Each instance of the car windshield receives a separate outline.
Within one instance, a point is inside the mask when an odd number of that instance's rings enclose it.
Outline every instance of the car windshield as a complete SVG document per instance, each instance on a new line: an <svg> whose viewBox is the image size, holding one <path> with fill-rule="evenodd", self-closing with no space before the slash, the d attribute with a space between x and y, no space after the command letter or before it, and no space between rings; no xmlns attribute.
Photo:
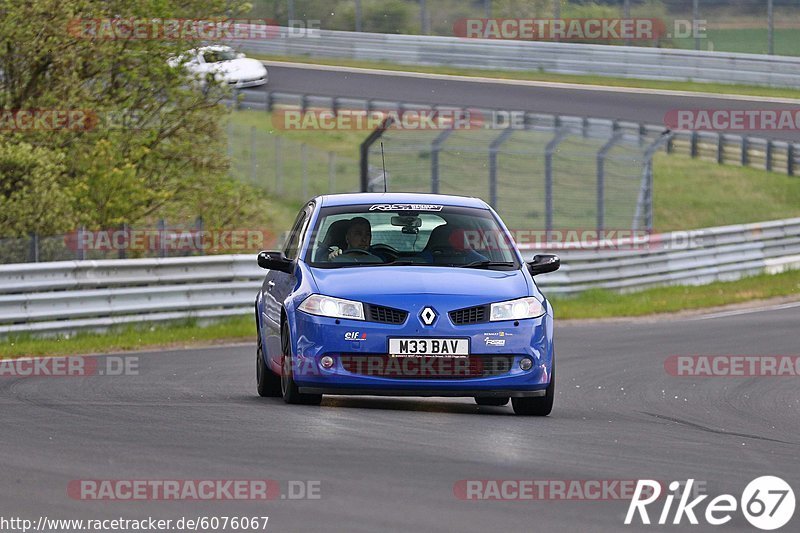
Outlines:
<svg viewBox="0 0 800 533"><path fill-rule="evenodd" d="M519 263L512 244L490 211L485 209L436 205L402 204L379 204L322 208L315 227L312 231L312 239L304 260L314 267L327 268L405 265L475 268L507 270L519 268Z"/></svg>
<svg viewBox="0 0 800 533"><path fill-rule="evenodd" d="M203 57L206 63L213 63L232 60L236 59L237 55L235 51L231 50L207 50L203 53Z"/></svg>

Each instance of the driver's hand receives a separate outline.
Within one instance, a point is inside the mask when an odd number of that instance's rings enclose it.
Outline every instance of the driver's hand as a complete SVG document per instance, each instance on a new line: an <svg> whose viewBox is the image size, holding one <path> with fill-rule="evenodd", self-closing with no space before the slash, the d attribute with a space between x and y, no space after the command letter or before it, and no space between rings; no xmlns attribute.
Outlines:
<svg viewBox="0 0 800 533"><path fill-rule="evenodd" d="M330 246L329 251L328 260L332 260L343 253L342 249L336 246Z"/></svg>

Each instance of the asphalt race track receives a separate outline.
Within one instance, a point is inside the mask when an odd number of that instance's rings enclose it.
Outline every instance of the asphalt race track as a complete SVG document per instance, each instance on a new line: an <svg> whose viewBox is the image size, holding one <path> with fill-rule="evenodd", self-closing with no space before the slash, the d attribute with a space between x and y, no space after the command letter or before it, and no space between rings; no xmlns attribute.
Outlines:
<svg viewBox="0 0 800 533"><path fill-rule="evenodd" d="M676 378L665 373L664 360L672 354L798 354L799 305L727 316L635 322L557 324L558 384L554 414L546 419L514 417L510 406L478 408L471 399L446 399L326 397L321 407L288 406L279 399L262 399L255 394L253 346L236 346L139 354L139 376L0 378L0 409L2 413L0 496L4 512L28 518L171 518L205 516L270 516L268 531L621 531L628 501L464 501L454 497L454 483L467 479L609 480L614 479L703 480L712 497L726 492L738 498L748 481L767 474L782 476L796 491L800 484L800 390L798 377L726 378ZM278 479L284 492L289 480L321 480L319 500L231 501L84 501L67 497L68 482L81 479ZM721 527L695 526L692 531L754 530L738 511L731 523ZM798 516L782 530L797 530ZM675 526L650 526L649 530L675 530ZM640 524L627 530L648 530ZM660 506L650 514L657 520Z"/></svg>
<svg viewBox="0 0 800 533"><path fill-rule="evenodd" d="M654 124L663 124L665 115L669 110L704 109L800 109L796 100L769 102L752 97L723 98L681 94L666 95L653 92L631 92L621 88L583 89L574 87L516 84L512 82L484 82L450 79L438 79L417 75L404 75L400 73L380 74L336 67L317 67L306 65L289 65L266 61L270 78L269 84L255 90L300 93L325 96L344 96L411 103L453 105L530 111L534 112L617 119ZM800 142L800 130L751 132L753 136Z"/></svg>

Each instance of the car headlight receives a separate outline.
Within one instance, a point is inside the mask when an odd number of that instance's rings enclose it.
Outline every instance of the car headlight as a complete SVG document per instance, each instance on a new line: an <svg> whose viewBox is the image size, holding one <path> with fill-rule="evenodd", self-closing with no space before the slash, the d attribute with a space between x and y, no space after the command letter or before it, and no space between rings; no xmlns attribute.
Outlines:
<svg viewBox="0 0 800 533"><path fill-rule="evenodd" d="M519 320L539 317L546 313L544 307L535 297L524 298L491 304L490 321Z"/></svg>
<svg viewBox="0 0 800 533"><path fill-rule="evenodd" d="M363 304L359 302L315 294L305 298L298 309L310 314L335 318L341 318L357 320L364 320L364 311Z"/></svg>

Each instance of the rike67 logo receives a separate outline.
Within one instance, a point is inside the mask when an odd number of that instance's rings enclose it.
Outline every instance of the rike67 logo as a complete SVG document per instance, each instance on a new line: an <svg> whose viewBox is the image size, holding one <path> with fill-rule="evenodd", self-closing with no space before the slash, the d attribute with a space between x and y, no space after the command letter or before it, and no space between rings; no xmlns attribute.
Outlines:
<svg viewBox="0 0 800 533"><path fill-rule="evenodd" d="M655 523L661 525L669 524L680 525L684 518L692 525L699 524L698 517L704 519L707 524L715 526L729 523L739 508L748 522L753 526L761 530L775 530L787 524L793 516L796 504L794 492L789 484L781 478L773 476L762 476L751 481L745 488L739 500L733 495L723 494L715 497L706 503L704 513L701 504L710 496L706 495L698 495L690 501L694 479L689 479L685 484L677 481L670 482L668 489L671 493L666 495L663 505ZM647 508L662 496L662 484L654 480L639 480L625 519L625 524L630 525L637 521L649 526L652 522ZM673 512L672 507L676 498L678 502ZM677 492L684 487L681 493Z"/></svg>

